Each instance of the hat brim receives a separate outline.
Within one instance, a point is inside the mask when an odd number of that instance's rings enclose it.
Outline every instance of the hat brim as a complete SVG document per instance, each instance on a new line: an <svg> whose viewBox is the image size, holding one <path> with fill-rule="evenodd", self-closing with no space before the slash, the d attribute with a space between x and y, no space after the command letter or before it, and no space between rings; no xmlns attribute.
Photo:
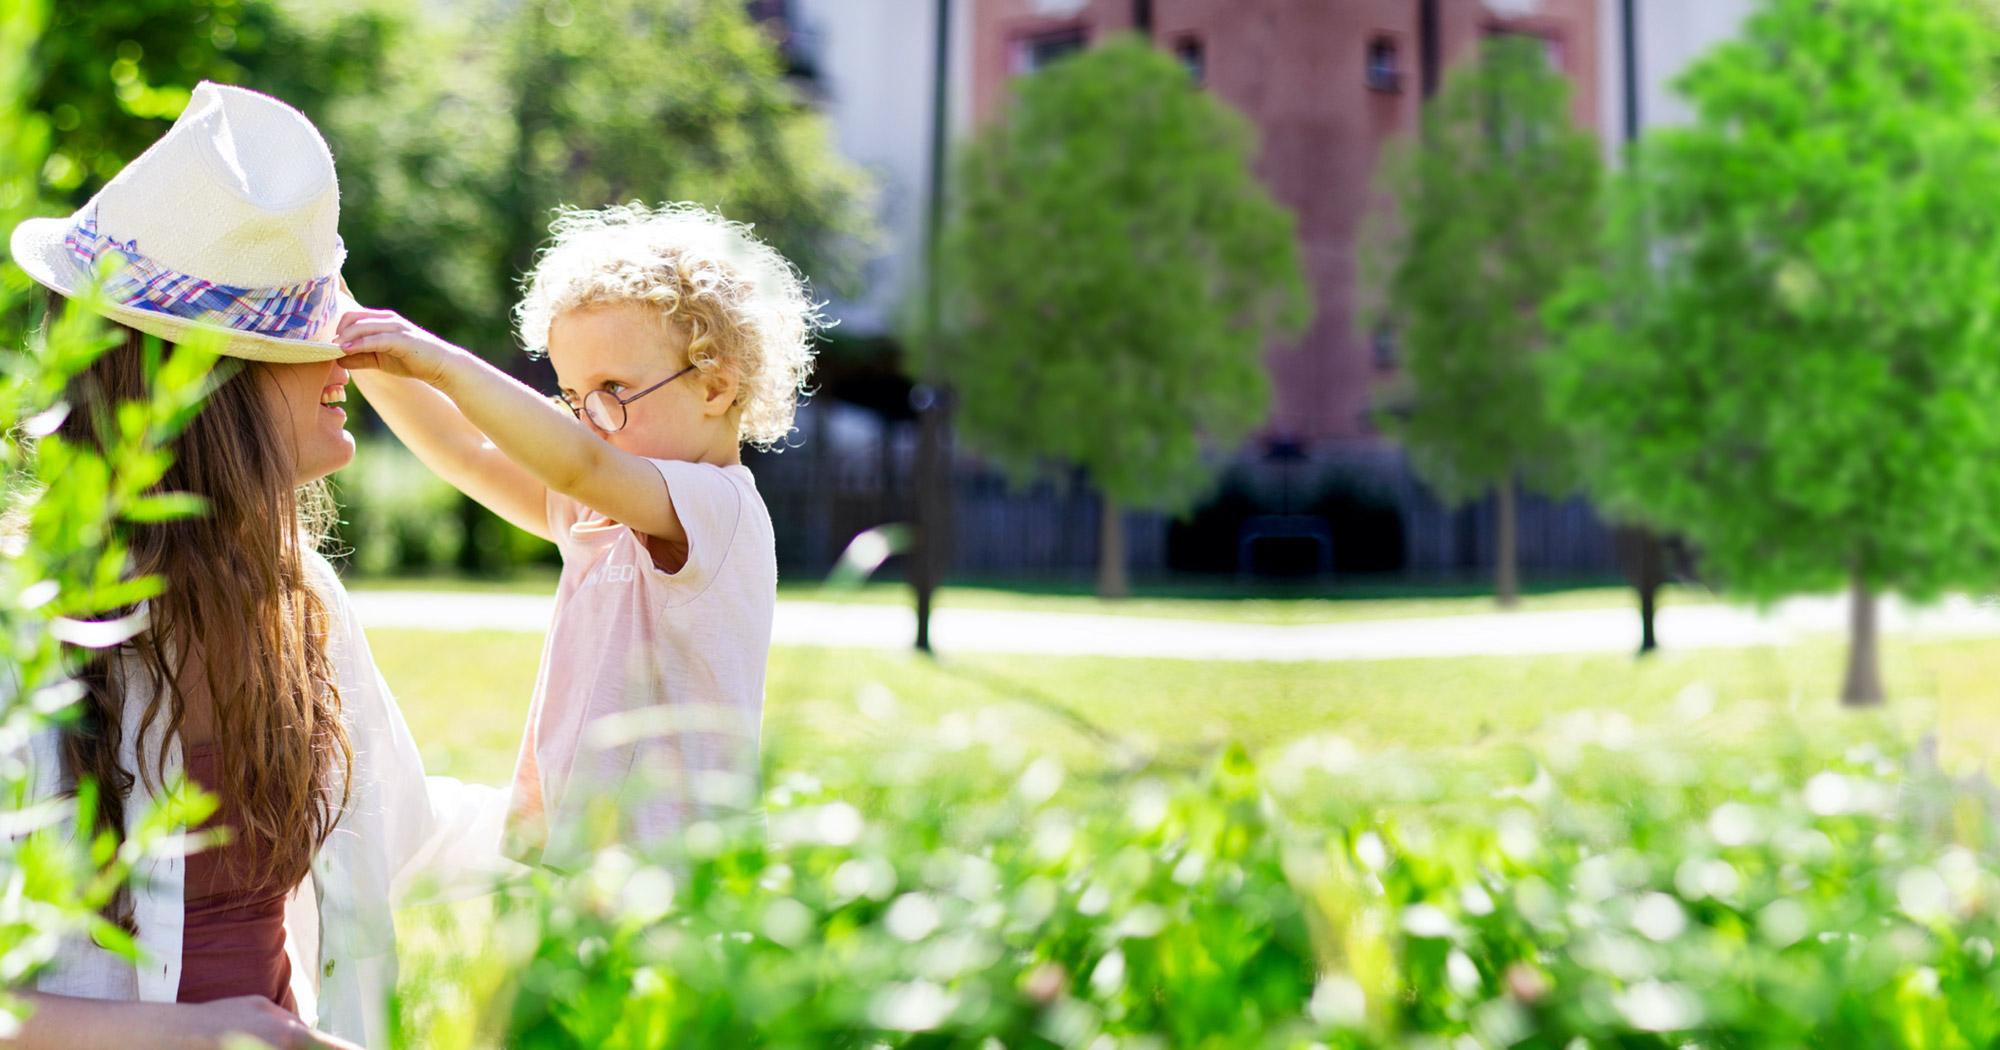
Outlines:
<svg viewBox="0 0 2000 1050"><path fill-rule="evenodd" d="M346 355L335 343L283 338L238 330L109 302L82 294L91 276L79 265L64 242L72 223L72 218L30 218L17 225L10 236L10 252L16 264L36 282L66 297L79 298L108 319L174 343L203 338L220 340L216 351L231 357L275 363L307 363L331 361Z"/></svg>

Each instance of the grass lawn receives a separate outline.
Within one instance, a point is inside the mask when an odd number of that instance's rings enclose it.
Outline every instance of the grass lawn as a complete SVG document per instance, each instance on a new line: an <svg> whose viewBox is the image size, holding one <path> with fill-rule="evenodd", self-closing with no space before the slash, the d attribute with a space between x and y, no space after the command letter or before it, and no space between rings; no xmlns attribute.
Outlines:
<svg viewBox="0 0 2000 1050"><path fill-rule="evenodd" d="M1107 767L1121 754L1144 754L1163 766L1202 764L1224 740L1235 739L1266 756L1302 735L1336 733L1364 751L1448 764L1517 760L1522 744L1556 749L1568 729L1591 719L1599 728L1622 718L1638 748L1654 733L1736 743L1753 736L1775 711L1829 726L1847 716L1834 701L1844 652L1832 641L1791 648L1666 652L1645 661L1610 655L1288 664L954 655L936 661L907 653L788 648L773 651L767 686L764 751L773 767L810 771L817 763L864 761L886 749L922 745L930 733L969 734L1059 756L1078 774ZM431 772L502 784L511 771L540 653L539 635L386 630L369 633L377 661L402 703ZM1892 701L1882 725L1909 739L1934 729L1952 763L2000 754L2000 644L1973 641L1889 645L1883 655ZM481 989L476 960L493 932L490 898L404 910L398 914L407 1018L430 1047L491 1047L491 1038L475 1030Z"/></svg>
<svg viewBox="0 0 2000 1050"><path fill-rule="evenodd" d="M1085 585L984 585L972 583L943 587L938 597L939 607L1095 614L1273 624L1301 624L1458 615L1497 611L1492 597L1475 587L1400 583L1395 585L1348 584L1319 587L1243 587L1227 584L1140 584L1131 599L1113 602L1096 598ZM450 576L351 577L347 582L352 590L442 590L487 593L554 594L556 576L552 570L532 568L501 580ZM1636 600L1630 589L1594 583L1534 590L1523 596L1521 608L1532 611L1633 607ZM875 604L909 604L911 595L906 585L887 581L846 588L789 580L780 584L780 596L786 599ZM1699 588L1668 587L1662 594L1663 604L1719 601Z"/></svg>
<svg viewBox="0 0 2000 1050"><path fill-rule="evenodd" d="M1685 723L1692 715L1774 705L1810 718L1834 718L1843 653L1830 641L1796 647L1665 653L1641 662L1619 654L1291 664L965 655L933 660L905 653L797 648L774 649L769 672L764 743L774 765L797 768L825 757L861 757L935 729L1003 735L1086 767L1134 750L1170 762L1194 761L1232 738L1261 753L1304 734L1335 732L1363 749L1432 749L1529 742L1564 715L1582 711L1619 712L1636 726ZM502 783L511 769L540 653L539 636L495 632L443 633L406 630L371 632L371 644L433 772ZM1988 640L1889 645L1884 653L1894 718L1914 731L1935 721L1948 748L1978 750L2000 739L2000 646Z"/></svg>

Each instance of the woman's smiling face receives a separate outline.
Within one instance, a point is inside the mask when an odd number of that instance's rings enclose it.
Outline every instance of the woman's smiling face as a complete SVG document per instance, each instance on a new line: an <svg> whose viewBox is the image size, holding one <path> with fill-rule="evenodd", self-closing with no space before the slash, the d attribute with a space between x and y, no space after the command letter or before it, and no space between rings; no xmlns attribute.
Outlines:
<svg viewBox="0 0 2000 1050"><path fill-rule="evenodd" d="M262 363L252 366L275 419L285 428L292 456L294 483L300 486L328 475L346 466L354 457L355 445L352 435L345 428L346 414L342 406L349 372L333 361L289 364Z"/></svg>

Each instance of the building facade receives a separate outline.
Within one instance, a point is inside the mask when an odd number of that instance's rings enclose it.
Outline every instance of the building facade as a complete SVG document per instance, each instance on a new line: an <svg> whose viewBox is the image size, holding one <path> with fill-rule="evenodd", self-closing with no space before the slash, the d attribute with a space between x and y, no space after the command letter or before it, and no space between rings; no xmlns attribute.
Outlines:
<svg viewBox="0 0 2000 1050"><path fill-rule="evenodd" d="M1669 85L1690 60L1734 32L1753 0L950 0L952 31L947 53L948 128L956 141L1001 112L1014 79L1119 32L1138 32L1181 60L1203 87L1246 116L1260 136L1256 171L1277 200L1297 217L1303 262L1315 300L1315 320L1302 339L1266 351L1275 401L1260 440L1244 451L1219 497L1244 515L1348 514L1354 506L1398 521L1400 565L1419 572L1476 572L1489 562L1488 508L1445 509L1411 476L1401 453L1372 426L1372 406L1398 369L1394 333L1367 329L1360 261L1369 241L1370 219L1388 200L1379 176L1385 149L1414 133L1424 99L1490 35L1521 34L1542 40L1552 64L1572 80L1574 119L1602 136L1607 159L1616 160L1627 122L1627 44L1640 128L1687 117ZM935 0L759 0L755 10L778 27L790 58L833 125L840 148L876 174L886 244L861 295L831 305L849 335L892 337L896 312L921 269L935 48ZM1610 543L1586 505L1529 501L1521 520L1524 568L1567 573L1601 572L1611 564ZM884 478L897 477L898 424L884 421L878 434L851 417L823 433L878 450ZM1175 561L1164 522L1140 521L1135 572ZM1038 568L1090 564L1091 532L1058 543ZM991 503L1009 498L976 477L960 485ZM901 498L885 488L879 499L886 508ZM1217 539L1235 527L1218 519ZM1051 510L1053 522L1074 512Z"/></svg>
<svg viewBox="0 0 2000 1050"><path fill-rule="evenodd" d="M1004 105L1008 82L1048 60L1117 32L1140 32L1183 60L1208 91L1245 115L1259 132L1258 173L1276 199L1296 215L1304 263L1317 306L1312 327L1299 342L1268 351L1274 398L1267 437L1308 447L1380 441L1369 419L1376 389L1395 373L1393 334L1371 332L1358 311L1359 257L1370 214L1382 203L1377 174L1386 145L1415 131L1424 94L1490 35L1515 32L1545 40L1551 60L1578 85L1573 102L1578 124L1595 127L1599 118L1599 0L983 0L974 8L971 52L974 120L990 119Z"/></svg>
<svg viewBox="0 0 2000 1050"><path fill-rule="evenodd" d="M1617 161L1629 118L1636 132L1655 127L1684 123L1693 117L1688 105L1673 89L1673 84L1688 65L1718 43L1735 36L1756 0L1601 0L1606 10L1600 21L1599 51L1604 57L1598 125L1603 131L1607 161ZM1628 75L1632 86L1632 109L1627 113Z"/></svg>

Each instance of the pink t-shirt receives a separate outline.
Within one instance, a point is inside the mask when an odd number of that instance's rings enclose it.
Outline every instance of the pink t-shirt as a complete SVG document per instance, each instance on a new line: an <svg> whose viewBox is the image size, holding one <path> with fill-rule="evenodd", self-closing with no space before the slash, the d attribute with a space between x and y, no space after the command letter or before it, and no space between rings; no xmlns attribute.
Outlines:
<svg viewBox="0 0 2000 1050"><path fill-rule="evenodd" d="M776 595L775 549L771 521L748 468L653 459L688 537L687 562L672 573L659 569L639 534L552 490L547 501L548 520L564 564L515 777L510 846L517 856L562 867L613 841L644 848L668 839L696 819L750 809L755 801L764 682Z"/></svg>

